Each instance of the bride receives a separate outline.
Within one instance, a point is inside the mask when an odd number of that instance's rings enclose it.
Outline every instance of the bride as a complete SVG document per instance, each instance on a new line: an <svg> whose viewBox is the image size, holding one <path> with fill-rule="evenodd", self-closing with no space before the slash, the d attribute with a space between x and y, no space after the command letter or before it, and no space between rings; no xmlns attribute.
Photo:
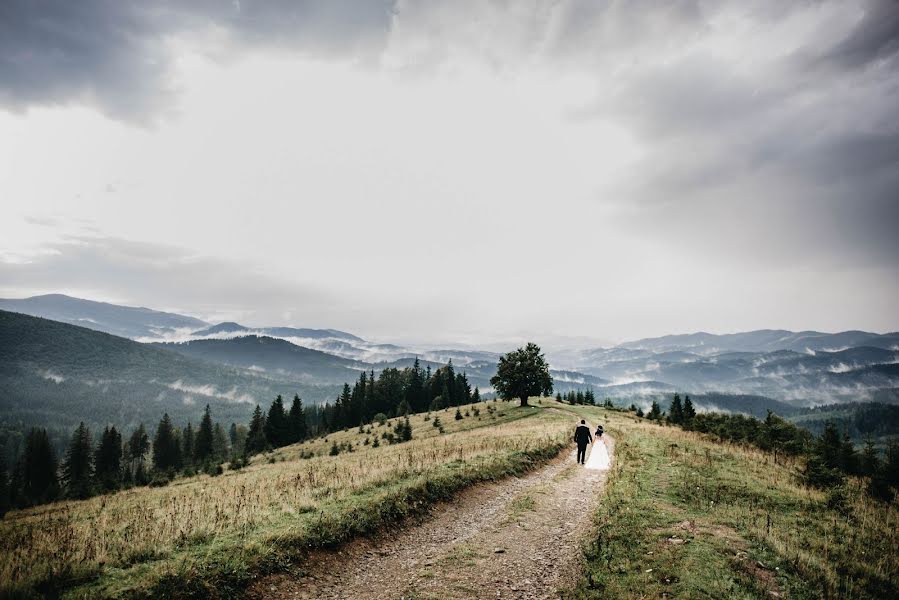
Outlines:
<svg viewBox="0 0 899 600"><path fill-rule="evenodd" d="M607 448L599 430L598 430L593 442L593 446L589 456L585 465L586 469L607 470L610 468L610 459Z"/></svg>

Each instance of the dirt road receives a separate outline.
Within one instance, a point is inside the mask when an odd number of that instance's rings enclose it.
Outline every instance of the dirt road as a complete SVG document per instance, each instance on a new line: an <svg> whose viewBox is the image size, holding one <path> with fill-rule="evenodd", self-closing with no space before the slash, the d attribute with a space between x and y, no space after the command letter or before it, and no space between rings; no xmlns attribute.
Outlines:
<svg viewBox="0 0 899 600"><path fill-rule="evenodd" d="M581 541L589 534L591 521L607 472L588 469L576 464L573 449L555 461L523 478L515 478L466 490L454 502L437 505L425 522L408 525L375 539L358 540L335 552L317 552L310 555L303 576L279 575L266 578L252 587L248 597L275 600L298 598L353 599L360 600L496 598L535 599L558 598L558 591L574 584L580 571ZM614 447L613 440L605 438L611 455Z"/></svg>

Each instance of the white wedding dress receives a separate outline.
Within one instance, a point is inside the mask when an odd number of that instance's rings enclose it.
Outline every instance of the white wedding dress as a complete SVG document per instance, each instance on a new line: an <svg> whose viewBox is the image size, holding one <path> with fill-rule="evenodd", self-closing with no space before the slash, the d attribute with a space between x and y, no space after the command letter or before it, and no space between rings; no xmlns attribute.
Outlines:
<svg viewBox="0 0 899 600"><path fill-rule="evenodd" d="M610 467L610 458L605 444L602 438L598 438L592 446L589 456L585 464L585 468L599 470L608 470Z"/></svg>

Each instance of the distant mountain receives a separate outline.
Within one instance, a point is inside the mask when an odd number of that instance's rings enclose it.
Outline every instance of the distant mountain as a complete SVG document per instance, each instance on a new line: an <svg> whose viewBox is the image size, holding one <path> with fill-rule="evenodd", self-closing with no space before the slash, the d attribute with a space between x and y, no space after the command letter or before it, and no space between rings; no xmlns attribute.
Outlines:
<svg viewBox="0 0 899 600"><path fill-rule="evenodd" d="M283 327L266 327L258 328L250 327L231 322L224 322L191 332L191 338L200 338L226 334L263 335L286 338L333 339L345 340L364 343L363 339L348 333L332 329L318 329Z"/></svg>
<svg viewBox="0 0 899 600"><path fill-rule="evenodd" d="M91 329L129 338L150 337L160 337L182 331L191 331L209 325L203 321L192 317L171 313L157 311L145 308L124 306L75 298L60 294L50 294L21 299L0 299L0 309L77 325Z"/></svg>
<svg viewBox="0 0 899 600"><path fill-rule="evenodd" d="M356 378L359 372L368 369L370 365L296 345L284 340L265 336L250 335L226 339L204 339L173 343L157 343L153 346L204 360L282 376L288 374L308 383L326 385L341 385Z"/></svg>
<svg viewBox="0 0 899 600"><path fill-rule="evenodd" d="M759 330L730 334L713 334L702 332L643 339L618 345L619 348L649 350L654 352L675 351L684 351L705 355L719 354L723 352L745 351L752 352L770 352L780 350L791 350L799 352L836 351L851 347L866 346L884 349L899 349L899 332L880 334L858 331L848 331L837 333L824 333L813 331L794 332L783 330Z"/></svg>
<svg viewBox="0 0 899 600"><path fill-rule="evenodd" d="M19 428L34 425L60 428L68 432L83 419L95 428L110 423L127 428L142 422L152 426L167 411L177 423L199 420L204 405L210 403L215 418L226 423L246 421L256 403L267 405L278 393L290 398L297 392L307 401L315 402L333 398L340 386L315 386L305 378L289 373L268 373L233 367L85 328L11 312L0 311L0 428ZM354 374L348 370L348 380Z"/></svg>

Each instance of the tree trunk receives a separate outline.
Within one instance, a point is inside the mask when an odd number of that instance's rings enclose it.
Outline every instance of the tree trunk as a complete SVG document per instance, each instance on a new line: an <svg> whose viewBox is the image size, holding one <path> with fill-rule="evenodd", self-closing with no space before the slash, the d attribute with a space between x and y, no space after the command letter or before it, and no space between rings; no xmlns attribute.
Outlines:
<svg viewBox="0 0 899 600"><path fill-rule="evenodd" d="M521 402L520 406L524 407L529 406L528 401L528 396L524 395L520 397Z"/></svg>

